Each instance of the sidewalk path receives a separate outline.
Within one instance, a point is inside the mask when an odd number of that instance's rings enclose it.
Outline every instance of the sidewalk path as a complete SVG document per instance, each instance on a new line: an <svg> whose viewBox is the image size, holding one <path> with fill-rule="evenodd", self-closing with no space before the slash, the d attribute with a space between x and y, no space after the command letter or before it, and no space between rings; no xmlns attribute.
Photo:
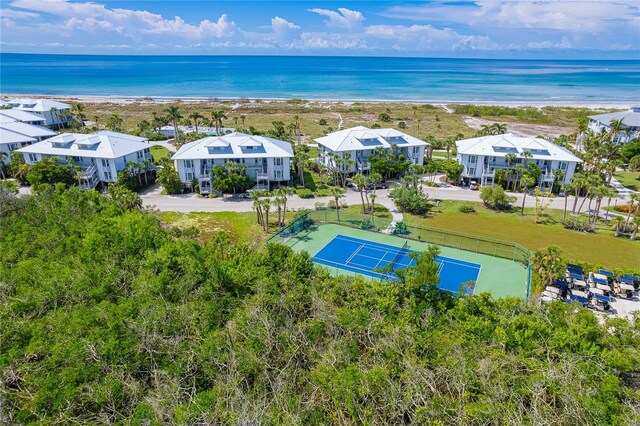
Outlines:
<svg viewBox="0 0 640 426"><path fill-rule="evenodd" d="M620 195L627 196L638 192L625 187L614 177L612 177L611 180L611 187L615 189Z"/></svg>

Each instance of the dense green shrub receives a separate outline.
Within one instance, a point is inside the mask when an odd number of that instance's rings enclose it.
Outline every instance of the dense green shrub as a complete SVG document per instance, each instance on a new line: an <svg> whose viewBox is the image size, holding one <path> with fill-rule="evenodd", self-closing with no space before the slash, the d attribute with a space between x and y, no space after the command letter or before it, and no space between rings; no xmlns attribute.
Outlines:
<svg viewBox="0 0 640 426"><path fill-rule="evenodd" d="M389 196L393 199L398 208L402 211L418 215L424 215L431 209L432 205L429 203L425 194L413 187L400 187L393 189L389 192Z"/></svg>
<svg viewBox="0 0 640 426"><path fill-rule="evenodd" d="M459 212L464 213L476 213L476 210L474 206L470 204L463 204L458 208Z"/></svg>
<svg viewBox="0 0 640 426"><path fill-rule="evenodd" d="M486 207L493 209L500 210L504 210L512 208L511 203L516 202L516 197L508 195L501 186L486 186L481 188L480 193L480 197L484 203Z"/></svg>
<svg viewBox="0 0 640 426"><path fill-rule="evenodd" d="M304 199L313 198L314 196L313 192L309 189L306 188L296 189L296 193L299 197Z"/></svg>
<svg viewBox="0 0 640 426"><path fill-rule="evenodd" d="M160 222L158 214L137 209L122 210L116 202L95 192L59 186L34 195L6 200L13 210L0 209L0 343L0 379L2 383L2 421L7 424L224 424L253 423L299 425L324 424L635 424L639 392L634 379L640 369L640 336L635 325L621 318L598 319L588 310L560 302L537 307L517 298L493 299L486 294L455 299L435 289L438 278L437 249L415 257L417 266L400 272L397 280L381 282L357 277L334 276L312 264L309 255L278 244L255 248L233 244L224 233L213 234L203 245L197 241L197 230L180 231Z"/></svg>

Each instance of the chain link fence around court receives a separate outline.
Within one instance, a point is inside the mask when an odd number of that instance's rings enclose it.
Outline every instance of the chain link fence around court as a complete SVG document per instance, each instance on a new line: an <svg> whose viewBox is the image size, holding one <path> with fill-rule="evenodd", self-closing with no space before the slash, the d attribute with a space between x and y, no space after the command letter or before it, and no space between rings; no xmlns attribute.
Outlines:
<svg viewBox="0 0 640 426"><path fill-rule="evenodd" d="M423 227L407 224L407 234L396 236L427 243L442 246L508 259L516 262L527 268L529 267L531 255L529 250L516 243L466 234L448 230L429 227ZM297 218L268 239L268 243L286 243L292 237L318 223L332 223L375 232L380 232L388 229L392 219L351 213L344 211L326 210L308 211Z"/></svg>

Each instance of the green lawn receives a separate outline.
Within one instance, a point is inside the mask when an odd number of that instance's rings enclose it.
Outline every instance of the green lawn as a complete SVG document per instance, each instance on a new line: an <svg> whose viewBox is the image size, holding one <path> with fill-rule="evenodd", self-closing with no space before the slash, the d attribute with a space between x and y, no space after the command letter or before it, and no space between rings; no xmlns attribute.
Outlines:
<svg viewBox="0 0 640 426"><path fill-rule="evenodd" d="M166 148L162 146L159 146L155 145L150 148L153 160L156 163L160 161L163 158L171 156L171 152Z"/></svg>
<svg viewBox="0 0 640 426"><path fill-rule="evenodd" d="M614 173L614 177L624 186L629 189L637 191L640 190L640 172L621 171Z"/></svg>
<svg viewBox="0 0 640 426"><path fill-rule="evenodd" d="M640 244L636 241L614 237L612 232L605 224L599 225L598 233L592 234L582 233L565 229L561 224L563 211L559 210L548 210L542 224L535 223L534 209L526 209L524 218L515 212L498 212L487 209L480 203L453 201L443 201L428 218L404 214L406 223L446 229L519 243L533 251L551 245L560 246L566 259L579 260L611 267L640 268ZM477 212L469 214L460 213L457 208L463 204L470 204L475 206Z"/></svg>
<svg viewBox="0 0 640 426"><path fill-rule="evenodd" d="M375 217L389 218L393 217L387 207L377 204L376 204L374 208L376 213L374 213ZM346 212L356 214L362 214L362 203L360 202L350 206L346 209ZM367 204L367 209L370 209L370 203Z"/></svg>

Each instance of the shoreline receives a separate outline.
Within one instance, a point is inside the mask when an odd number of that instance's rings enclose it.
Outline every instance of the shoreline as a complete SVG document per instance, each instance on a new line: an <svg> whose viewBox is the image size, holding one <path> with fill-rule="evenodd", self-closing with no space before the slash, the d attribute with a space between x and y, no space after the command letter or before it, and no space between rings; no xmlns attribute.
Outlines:
<svg viewBox="0 0 640 426"><path fill-rule="evenodd" d="M610 101L606 102L600 101L589 102L585 101L457 101L432 99L418 100L376 99L342 99L304 98L299 101L317 103L350 105L355 103L368 104L428 104L437 106L456 105L467 105L513 107L517 108L524 107L532 107L536 108L551 107L583 108L596 109L627 109L636 104L640 104L640 99L636 102ZM62 95L38 94L26 93L28 94L0 93L0 99L4 100L16 98L38 98L98 104L118 104L125 105L134 103L151 104L167 104L178 102L193 104L220 102L254 103L265 102L288 102L298 98L290 98L206 97L174 96L131 96L109 95L76 95L68 94Z"/></svg>

